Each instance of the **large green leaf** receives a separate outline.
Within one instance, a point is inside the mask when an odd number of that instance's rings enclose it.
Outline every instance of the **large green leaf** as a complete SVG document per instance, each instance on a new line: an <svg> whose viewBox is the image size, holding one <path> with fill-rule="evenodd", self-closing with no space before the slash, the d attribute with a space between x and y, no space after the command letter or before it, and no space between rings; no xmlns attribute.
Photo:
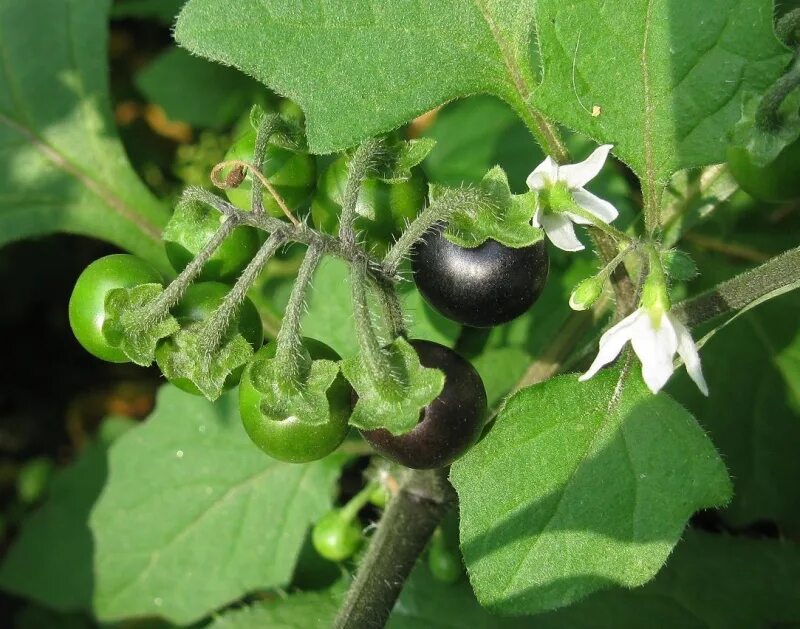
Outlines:
<svg viewBox="0 0 800 629"><path fill-rule="evenodd" d="M339 0L296 3L241 0L232 12L228 0L190 0L181 11L174 34L178 42L194 53L236 67L300 104L306 114L309 143L314 152L330 152L352 145L367 136L385 132L442 103L467 94L486 92L499 96L524 112L535 82L532 48L534 2L510 0L427 0L413 4L403 1Z"/></svg>
<svg viewBox="0 0 800 629"><path fill-rule="evenodd" d="M707 429L725 457L735 483L734 499L722 516L734 526L742 526L765 520L776 522L786 531L800 532L800 458L796 455L800 442L800 334L797 323L797 314L800 310L800 295L788 294L748 312L712 338L702 349L701 356L711 395L707 398L699 394L683 372L669 388L696 416Z"/></svg>
<svg viewBox="0 0 800 629"><path fill-rule="evenodd" d="M128 419L109 419L103 424L99 440L87 448L74 463L56 474L42 505L23 521L21 532L7 553L0 568L0 585L3 589L38 602L50 608L62 611L91 610L93 583L92 563L93 545L88 523L90 511L103 487L107 472L107 450L112 439L132 424Z"/></svg>
<svg viewBox="0 0 800 629"><path fill-rule="evenodd" d="M773 8L772 0L705 0L696 3L679 0L538 0L536 13L543 79L533 98L536 105L559 122L604 143L615 144L615 154L630 165L640 177L653 183L664 182L677 170L724 161L728 134L741 115L742 95L748 91L761 91L777 78L788 61L788 53L775 37L772 24Z"/></svg>
<svg viewBox="0 0 800 629"><path fill-rule="evenodd" d="M160 241L161 230L169 214L135 176L115 132L109 104L106 55L107 19L110 0L0 0L0 52L3 70L0 74L0 245L13 240L60 231L101 238L168 268Z"/></svg>
<svg viewBox="0 0 800 629"><path fill-rule="evenodd" d="M462 550L473 587L481 603L500 612L532 613L567 605L598 589L616 584L632 587L648 582L661 567L680 536L688 517L697 509L725 504L730 496L730 483L723 463L693 417L666 395L652 396L635 374L622 379L618 370L607 370L588 382L580 384L575 376L561 376L524 390L509 400L488 435L452 467L451 479L460 497Z"/></svg>
<svg viewBox="0 0 800 629"><path fill-rule="evenodd" d="M236 393L230 393L213 404L169 386L162 388L154 414L143 424L122 437L109 452L109 480L92 513L90 523L95 539L95 610L100 619L109 620L135 616L157 615L177 623L190 623L252 591L288 583L309 525L331 507L331 499L342 458L336 456L304 466L280 463L264 455L247 437L239 419Z"/></svg>

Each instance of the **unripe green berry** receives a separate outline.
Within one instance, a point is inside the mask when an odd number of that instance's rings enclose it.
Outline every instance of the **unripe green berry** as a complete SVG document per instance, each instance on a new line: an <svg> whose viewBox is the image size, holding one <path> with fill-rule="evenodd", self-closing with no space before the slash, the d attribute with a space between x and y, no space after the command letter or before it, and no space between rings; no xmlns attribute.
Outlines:
<svg viewBox="0 0 800 629"><path fill-rule="evenodd" d="M569 304L572 309L578 311L586 310L592 306L600 296L603 290L603 281L596 277L591 277L581 282L573 291L570 297Z"/></svg>
<svg viewBox="0 0 800 629"><path fill-rule="evenodd" d="M342 561L351 557L358 549L362 542L362 530L357 522L347 519L341 508L330 512L317 522L312 531L312 542L314 547L321 556L331 561Z"/></svg>

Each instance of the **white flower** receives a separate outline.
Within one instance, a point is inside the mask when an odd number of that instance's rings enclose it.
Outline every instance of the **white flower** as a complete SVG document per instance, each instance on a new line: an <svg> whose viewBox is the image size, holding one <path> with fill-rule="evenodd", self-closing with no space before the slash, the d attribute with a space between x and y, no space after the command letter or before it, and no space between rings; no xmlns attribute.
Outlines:
<svg viewBox="0 0 800 629"><path fill-rule="evenodd" d="M708 396L708 388L703 375L698 351L687 327L667 310L656 309L656 317L646 308L640 307L633 313L615 325L603 334L599 342L599 351L589 370L578 379L583 382L595 375L600 368L614 360L622 349L626 342L630 341L634 350L642 364L642 377L652 393L657 393L666 383L674 371L673 360L676 351L683 360L690 376L704 395Z"/></svg>
<svg viewBox="0 0 800 629"><path fill-rule="evenodd" d="M601 171L612 145L601 145L585 160L576 164L560 166L548 156L527 178L527 185L531 190L542 191L558 183L564 184L576 204L605 223L611 223L618 215L618 210L611 204L582 188ZM588 219L568 211L558 212L546 212L540 203L533 218L533 226L542 228L555 246L566 251L578 251L585 248L576 236L573 223L586 225L592 223Z"/></svg>

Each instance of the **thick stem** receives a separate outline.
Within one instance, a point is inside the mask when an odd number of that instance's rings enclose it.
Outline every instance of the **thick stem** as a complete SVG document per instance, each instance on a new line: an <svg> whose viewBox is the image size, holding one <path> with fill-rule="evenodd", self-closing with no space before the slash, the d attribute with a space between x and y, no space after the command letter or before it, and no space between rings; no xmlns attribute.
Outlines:
<svg viewBox="0 0 800 629"><path fill-rule="evenodd" d="M376 159L382 148L382 144L380 140L372 138L365 141L357 148L350 161L348 168L348 177L343 197L340 224L339 237L346 245L355 246L354 222L356 217L356 207L360 190L364 180L374 166Z"/></svg>
<svg viewBox="0 0 800 629"><path fill-rule="evenodd" d="M296 277L295 283L286 308L282 324L276 340L275 371L281 381L291 384L300 384L304 379L303 350L301 331L301 320L304 313L307 292L310 285L313 274L322 258L322 249L317 245L311 245L307 250Z"/></svg>
<svg viewBox="0 0 800 629"><path fill-rule="evenodd" d="M384 626L410 572L445 513L452 496L452 490L446 480L446 470L424 471L409 470L401 481L399 490L389 503L373 537L353 583L334 623L335 629L378 629Z"/></svg>
<svg viewBox="0 0 800 629"><path fill-rule="evenodd" d="M393 283L384 277L378 276L375 282L382 308L389 325L391 337L393 340L401 336L407 336L407 332L405 316L400 303L397 292Z"/></svg>
<svg viewBox="0 0 800 629"><path fill-rule="evenodd" d="M673 308L673 312L689 326L693 327L731 312L741 310L751 306L770 296L775 296L800 287L800 246L780 254L772 259L721 284L707 292L678 304Z"/></svg>
<svg viewBox="0 0 800 629"><path fill-rule="evenodd" d="M150 327L162 319L170 309L180 300L188 286L196 279L204 266L225 239L239 223L238 219L230 215L220 226L205 245L195 256L178 276L170 283L154 302L148 306L141 320L142 329Z"/></svg>
<svg viewBox="0 0 800 629"><path fill-rule="evenodd" d="M284 234L279 231L272 233L247 266L220 305L208 319L204 325L202 333L202 346L208 348L209 353L218 349L240 305L246 297L247 292L253 284L270 258L274 255L278 248L285 240Z"/></svg>
<svg viewBox="0 0 800 629"><path fill-rule="evenodd" d="M797 56L787 72L776 81L763 95L755 115L755 125L757 129L767 132L775 132L779 130L782 124L780 108L787 96L800 85L800 56Z"/></svg>
<svg viewBox="0 0 800 629"><path fill-rule="evenodd" d="M796 46L800 41L798 34L800 30L800 8L790 11L780 18L776 24L775 31L780 39L789 46Z"/></svg>

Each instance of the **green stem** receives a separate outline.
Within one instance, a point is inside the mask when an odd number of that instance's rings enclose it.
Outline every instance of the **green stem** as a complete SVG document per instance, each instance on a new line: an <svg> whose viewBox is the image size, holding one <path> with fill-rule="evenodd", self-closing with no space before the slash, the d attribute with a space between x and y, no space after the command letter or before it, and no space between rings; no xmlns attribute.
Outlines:
<svg viewBox="0 0 800 629"><path fill-rule="evenodd" d="M785 252L758 266L735 277L700 295L679 303L671 311L691 328L729 313L750 307L764 300L800 287L800 246Z"/></svg>
<svg viewBox="0 0 800 629"><path fill-rule="evenodd" d="M779 38L789 46L796 46L800 41L798 34L798 30L800 30L800 7L790 11L780 18L776 24L775 31Z"/></svg>
<svg viewBox="0 0 800 629"><path fill-rule="evenodd" d="M297 275L285 312L282 324L276 340L276 350L274 366L279 381L290 385L294 385L302 383L306 375L303 346L301 334L301 321L305 308L306 296L314 272L322 259L322 249L317 245L310 245L307 250Z"/></svg>
<svg viewBox="0 0 800 629"><path fill-rule="evenodd" d="M373 167L376 159L382 148L382 142L374 137L365 141L357 148L350 161L348 168L348 177L343 197L340 223L339 238L347 245L351 246L355 245L355 239L354 224L356 216L355 211L361 186Z"/></svg>
<svg viewBox="0 0 800 629"><path fill-rule="evenodd" d="M389 325L392 341L400 336L407 337L407 330L405 317L397 292L393 283L385 278L378 276L374 283L377 289L382 308Z"/></svg>
<svg viewBox="0 0 800 629"><path fill-rule="evenodd" d="M370 374L376 387L387 394L399 393L397 381L388 358L377 336L370 313L366 292L367 286L366 263L362 261L355 261L350 265L351 275L351 287L355 327L361 356L367 365Z"/></svg>
<svg viewBox="0 0 800 629"><path fill-rule="evenodd" d="M358 513L369 501L370 495L379 485L376 481L370 481L367 485L347 502L341 509L339 513L344 522L350 522L354 520Z"/></svg>
<svg viewBox="0 0 800 629"><path fill-rule="evenodd" d="M665 187L659 182L645 178L641 180L642 193L643 197L643 208L646 230L649 235L653 235L659 228L661 223L661 201Z"/></svg>
<svg viewBox="0 0 800 629"><path fill-rule="evenodd" d="M428 471L408 470L400 481L399 491L388 504L334 623L335 629L376 629L384 627L407 578L454 497L446 478L446 469Z"/></svg>
<svg viewBox="0 0 800 629"><path fill-rule="evenodd" d="M282 122L280 117L276 114L268 114L263 116L259 124L256 137L253 159L253 165L259 172L263 172L263 168L265 160L268 145L271 138L281 126ZM263 185L259 177L252 176L252 189L251 206L254 213L264 213L263 202Z"/></svg>
<svg viewBox="0 0 800 629"><path fill-rule="evenodd" d="M616 242L626 245L630 245L633 241L631 237L607 223L606 223L592 213L587 211L573 200L568 209L569 213L577 215L589 221L593 227L599 230Z"/></svg>
<svg viewBox="0 0 800 629"><path fill-rule="evenodd" d="M783 124L780 108L787 96L800 85L800 56L796 56L788 71L775 82L763 95L755 115L755 125L757 129L766 132L777 132Z"/></svg>
<svg viewBox="0 0 800 629"><path fill-rule="evenodd" d="M570 154L558 131L557 127L552 123L540 112L529 104L517 98L516 103L516 110L528 129L542 149L554 160L559 164L566 164L570 162Z"/></svg>
<svg viewBox="0 0 800 629"><path fill-rule="evenodd" d="M473 188L449 189L427 206L411 223L398 239L383 259L382 264L385 274L391 277L395 276L403 259L407 257L415 244L432 228L439 223L445 222L457 211L471 216L476 214L479 207L487 202L487 198L477 189Z"/></svg>
<svg viewBox="0 0 800 629"><path fill-rule="evenodd" d="M218 349L240 305L246 297L247 292L260 274L267 262L275 253L280 245L284 243L285 235L279 231L272 233L247 266L220 305L208 319L203 326L201 344L210 353Z"/></svg>
<svg viewBox="0 0 800 629"><path fill-rule="evenodd" d="M181 272L150 305L146 307L140 322L142 329L151 327L163 318L173 306L179 302L185 291L201 272L203 267L226 238L239 223L237 217L229 216L220 226L204 246Z"/></svg>

